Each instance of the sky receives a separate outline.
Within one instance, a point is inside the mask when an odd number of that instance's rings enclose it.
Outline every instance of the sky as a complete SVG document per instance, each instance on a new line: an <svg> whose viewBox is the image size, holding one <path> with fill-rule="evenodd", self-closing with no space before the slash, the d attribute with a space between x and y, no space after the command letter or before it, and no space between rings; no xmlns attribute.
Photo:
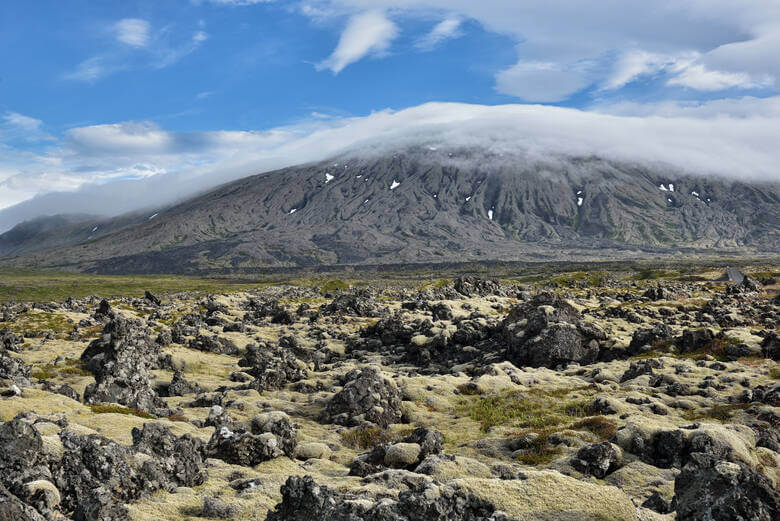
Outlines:
<svg viewBox="0 0 780 521"><path fill-rule="evenodd" d="M491 124L552 150L602 153L662 160L703 173L780 181L780 152L775 151L780 119L780 4L777 0L171 0L3 0L0 11L0 210L33 198L14 219L64 211L76 203L91 212L114 213L145 204L157 204L222 181L331 154L369 137L404 136L424 125L462 125L484 133ZM44 194L76 191L79 199Z"/></svg>

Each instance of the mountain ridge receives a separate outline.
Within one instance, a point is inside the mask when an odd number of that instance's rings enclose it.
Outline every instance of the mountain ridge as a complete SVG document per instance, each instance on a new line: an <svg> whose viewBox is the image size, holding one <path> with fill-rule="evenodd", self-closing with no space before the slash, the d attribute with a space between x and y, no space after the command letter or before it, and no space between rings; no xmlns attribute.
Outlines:
<svg viewBox="0 0 780 521"><path fill-rule="evenodd" d="M149 215L138 214L105 220L106 234L62 245L47 250L18 248L16 259L37 265L109 272L191 271L203 268L446 261L455 260L507 260L603 251L607 255L646 255L655 252L771 252L780 250L780 184L731 180L687 174L673 168L651 167L593 157L533 157L522 153L506 154L479 148L419 146L397 150L343 154L334 158L243 178Z"/></svg>

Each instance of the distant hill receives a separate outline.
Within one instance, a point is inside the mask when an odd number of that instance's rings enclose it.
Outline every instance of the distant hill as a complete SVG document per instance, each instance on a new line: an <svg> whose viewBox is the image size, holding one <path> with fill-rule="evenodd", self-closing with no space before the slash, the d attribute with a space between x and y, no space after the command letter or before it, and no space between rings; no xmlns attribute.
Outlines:
<svg viewBox="0 0 780 521"><path fill-rule="evenodd" d="M642 166L590 157L530 158L524 155L496 154L480 148L415 146L378 153L350 153L328 160L244 178L179 204L149 214L99 220L65 216L25 223L0 236L0 254L7 256L5 263L66 267L102 272L184 272L217 267L232 267L557 258L572 259L651 255L655 253L780 252L780 184L738 182L711 176L683 174L671 168Z"/></svg>

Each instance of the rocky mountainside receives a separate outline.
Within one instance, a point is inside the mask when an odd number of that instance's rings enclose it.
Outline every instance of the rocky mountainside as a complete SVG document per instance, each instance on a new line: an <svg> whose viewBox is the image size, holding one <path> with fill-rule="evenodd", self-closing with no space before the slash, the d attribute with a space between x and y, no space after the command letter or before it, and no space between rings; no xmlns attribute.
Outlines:
<svg viewBox="0 0 780 521"><path fill-rule="evenodd" d="M763 252L780 250L780 184L737 182L711 176L692 176L664 167L651 168L592 157L545 159L491 152L484 149L420 146L390 151L343 155L334 159L245 178L185 202L145 216L65 225L55 235L61 241L41 240L39 235L4 248L17 229L0 236L0 254L22 256L23 262L51 266L73 265L100 272L171 272L213 267L416 262L499 259L504 260L568 256L577 251L589 257L637 255L642 252L719 251ZM92 235L95 226L103 235Z"/></svg>

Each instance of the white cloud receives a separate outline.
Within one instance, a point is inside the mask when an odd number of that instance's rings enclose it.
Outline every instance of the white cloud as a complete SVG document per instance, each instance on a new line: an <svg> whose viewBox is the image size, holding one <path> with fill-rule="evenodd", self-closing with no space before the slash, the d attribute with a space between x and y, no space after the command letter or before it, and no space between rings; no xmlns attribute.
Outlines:
<svg viewBox="0 0 780 521"><path fill-rule="evenodd" d="M386 51L392 41L398 35L398 30L395 24L387 18L383 12L376 10L372 10L355 15L350 18L346 27L340 37L337 47L329 57L317 65L318 70L329 69L336 75L347 66L370 54L378 54Z"/></svg>
<svg viewBox="0 0 780 521"><path fill-rule="evenodd" d="M5 124L15 127L28 132L36 131L42 126L42 121L38 119L27 116L14 112L6 112L2 118Z"/></svg>
<svg viewBox="0 0 780 521"><path fill-rule="evenodd" d="M424 50L432 49L444 41L450 39L460 36L460 27L462 23L461 18L447 18L439 23L426 35L417 41L417 47Z"/></svg>
<svg viewBox="0 0 780 521"><path fill-rule="evenodd" d="M496 87L499 92L517 97L526 101L539 102L556 102L564 100L570 96L588 85L588 81L577 69L561 67L557 64L552 62L520 62L512 67L496 74Z"/></svg>
<svg viewBox="0 0 780 521"><path fill-rule="evenodd" d="M79 63L74 70L63 75L67 79L92 83L120 71L142 68L152 68L161 69L171 66L196 50L208 39L209 35L200 29L186 36L172 34L168 27L153 32L148 22L140 19L123 19L113 25L115 39L124 46L109 46L101 53Z"/></svg>
<svg viewBox="0 0 780 521"><path fill-rule="evenodd" d="M678 75L668 81L668 85L677 85L691 88L703 91L716 91L734 88L747 89L769 87L773 85L774 79L766 74L760 78L754 78L749 74L742 72L728 72L708 69L704 64L696 64L686 68Z"/></svg>
<svg viewBox="0 0 780 521"><path fill-rule="evenodd" d="M766 99L746 98L742 101L715 101L694 105L658 106L644 112L634 107L602 107L599 112L535 105L486 106L451 103L431 103L398 111L383 110L364 117L317 119L290 126L257 131L170 132L150 122L129 122L70 129L65 139L44 156L24 156L9 164L9 149L0 149L0 175L0 194L13 185L17 199L5 195L2 199L8 204L64 186L80 189L70 194L54 194L33 200L0 214L0 230L35 215L67 212L76 207L87 213L117 214L146 206L157 206L188 196L230 180L278 168L324 159L348 150L377 154L392 148L418 144L479 146L503 153L522 153L543 158L559 155L591 156L685 170L694 174L779 182L780 151L776 145L776 134L780 124L780 97Z"/></svg>
<svg viewBox="0 0 780 521"><path fill-rule="evenodd" d="M119 21L114 25L117 40L132 47L144 47L148 45L150 40L150 25L148 21L142 19L132 18L127 18Z"/></svg>
<svg viewBox="0 0 780 521"><path fill-rule="evenodd" d="M644 76L657 74L663 71L671 73L677 73L683 70L699 58L699 54L695 52L685 52L674 55L667 55L652 53L638 49L634 49L621 54L616 63L612 73L603 86L604 89L618 89Z"/></svg>
<svg viewBox="0 0 780 521"><path fill-rule="evenodd" d="M389 10L400 20L414 18L427 20L434 15L475 20L486 30L506 35L517 43L519 62L517 66L497 73L497 88L526 100L565 99L578 86L596 84L609 91L656 73L675 75L691 55L699 56L694 68L677 81L695 88L708 89L750 88L769 85L780 76L780 62L777 58L777 50L780 46L780 3L776 0L654 0L600 0L596 2L531 0L307 0L301 11L314 19L347 15L372 9ZM535 78L548 85L558 80L564 82L547 95L525 84ZM528 63L555 64L547 68L535 70ZM599 65L589 69L578 67L584 61ZM625 48L640 49L633 54L624 52Z"/></svg>

